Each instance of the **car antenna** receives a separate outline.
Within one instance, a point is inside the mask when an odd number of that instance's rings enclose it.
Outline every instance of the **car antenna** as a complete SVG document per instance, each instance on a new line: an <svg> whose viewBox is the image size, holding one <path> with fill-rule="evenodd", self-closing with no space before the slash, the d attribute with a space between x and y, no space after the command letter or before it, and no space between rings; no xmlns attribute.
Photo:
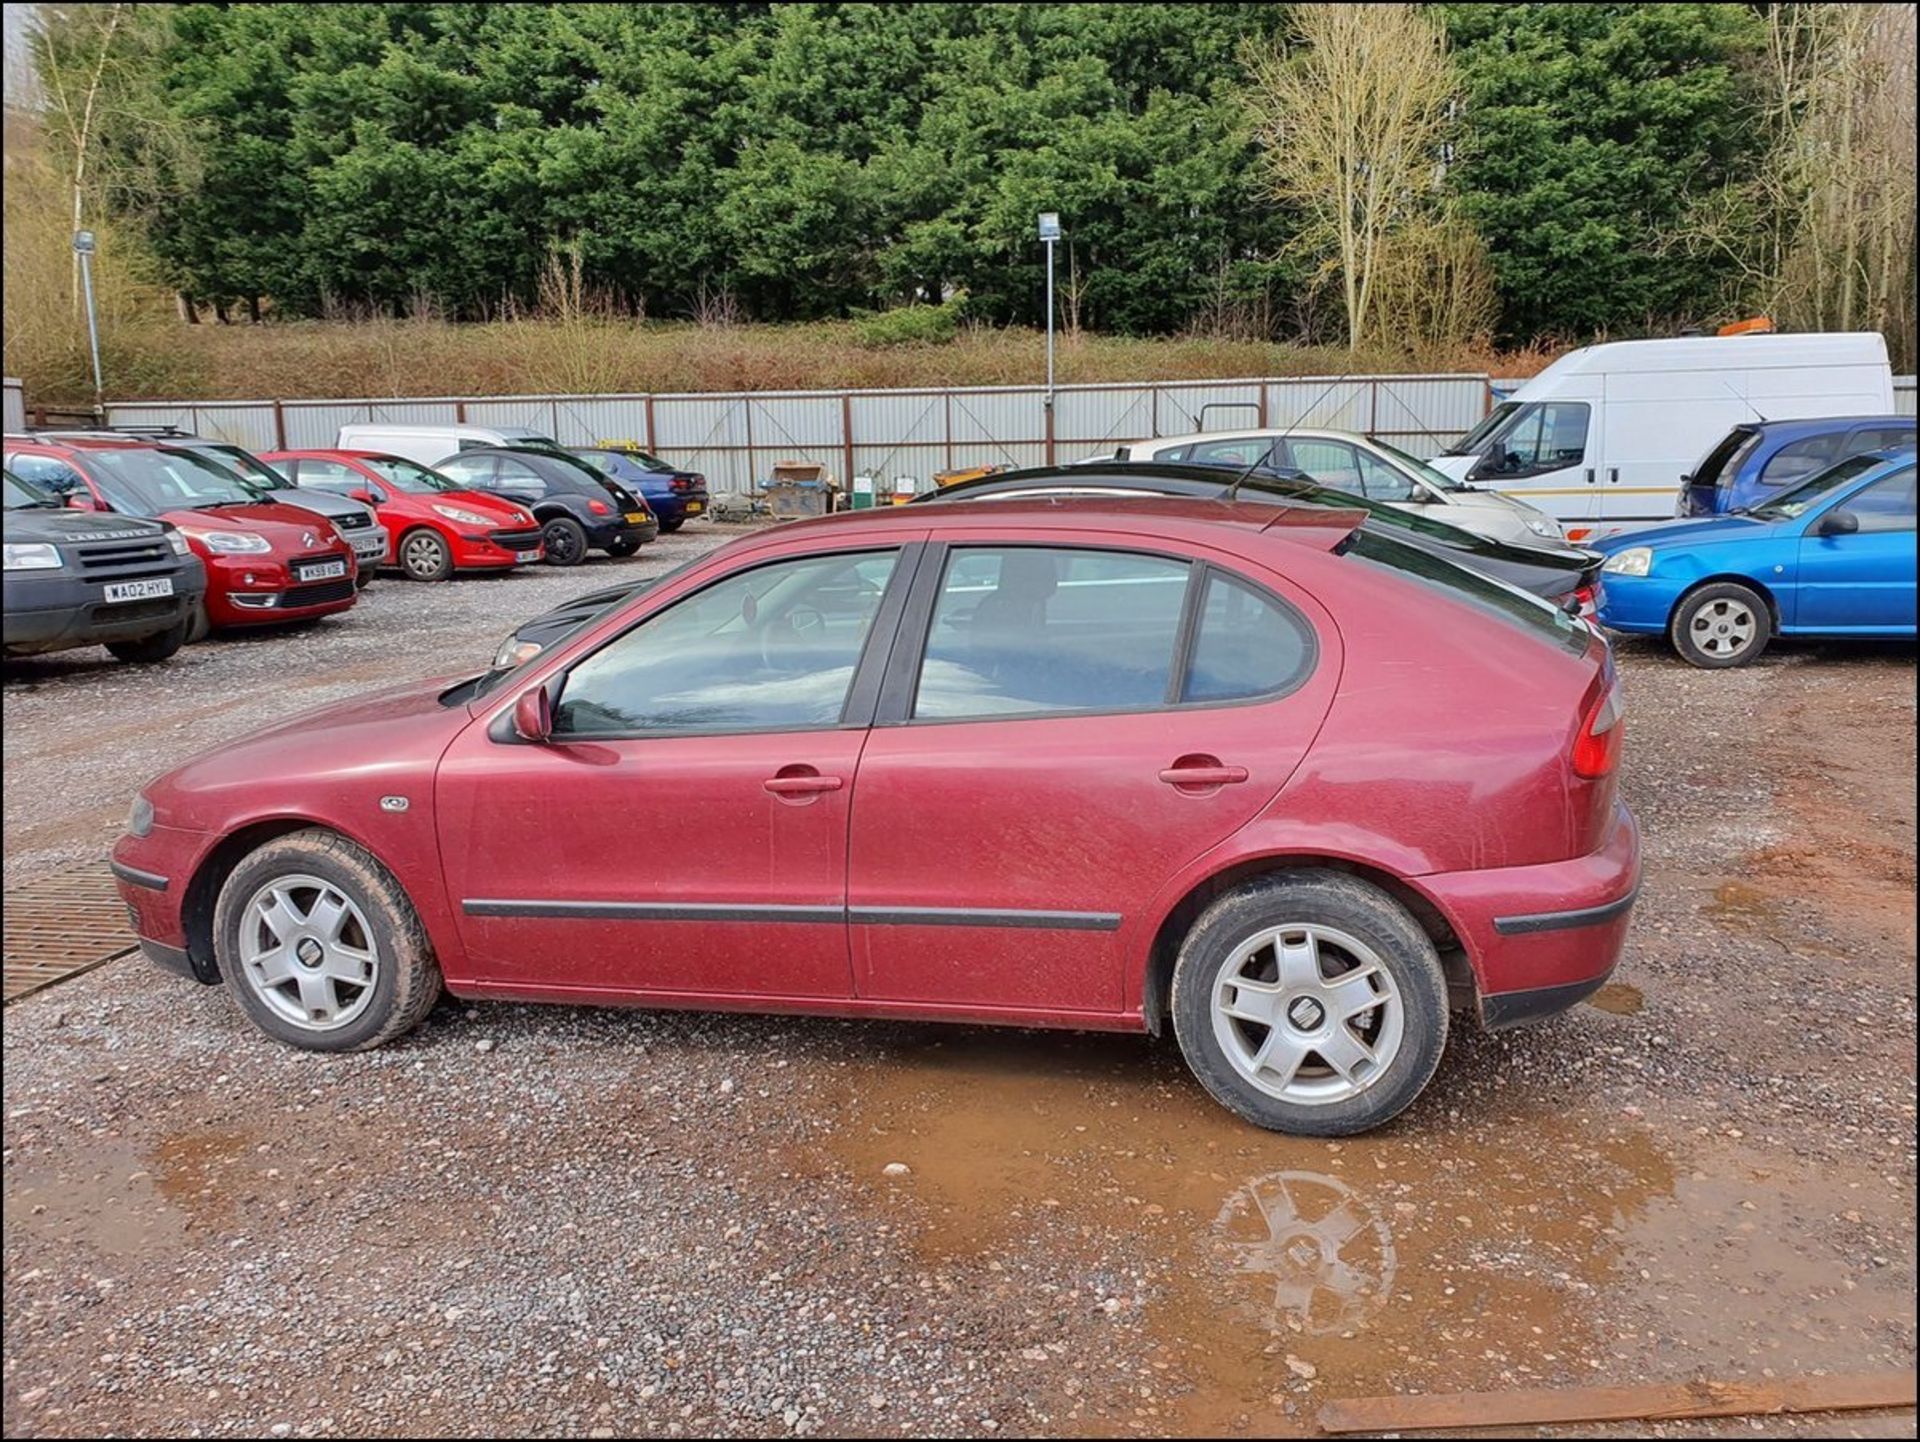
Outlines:
<svg viewBox="0 0 1920 1442"><path fill-rule="evenodd" d="M1277 436L1271 439L1266 449L1236 477L1227 489L1222 499L1229 502L1235 499L1242 484L1271 457L1279 442L1288 438L1301 423L1335 387L1345 382L1352 375L1350 371L1336 378Z"/></svg>
<svg viewBox="0 0 1920 1442"><path fill-rule="evenodd" d="M1732 395L1752 412L1761 423L1768 423L1769 418L1755 407L1747 397L1734 390L1732 386L1724 378L1720 378L1719 383Z"/></svg>

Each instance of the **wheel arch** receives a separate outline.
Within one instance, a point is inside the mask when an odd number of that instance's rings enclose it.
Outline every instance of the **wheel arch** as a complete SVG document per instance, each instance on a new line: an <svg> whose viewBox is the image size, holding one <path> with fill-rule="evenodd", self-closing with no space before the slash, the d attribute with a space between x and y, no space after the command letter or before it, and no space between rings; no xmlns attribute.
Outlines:
<svg viewBox="0 0 1920 1442"><path fill-rule="evenodd" d="M1667 630L1671 633L1676 619L1683 605L1703 588L1717 584L1733 584L1741 586L1758 594L1766 604L1772 635L1776 637L1781 634L1782 620L1778 595L1767 584L1748 574L1722 572L1705 576L1690 583L1675 599L1668 617Z"/></svg>
<svg viewBox="0 0 1920 1442"><path fill-rule="evenodd" d="M1457 1011L1473 1007L1478 990L1468 955L1453 925L1434 901L1412 884L1384 868L1356 859L1311 852L1295 852L1242 857L1205 876L1186 891L1161 919L1149 948L1142 992L1142 1015L1148 1032L1160 1036L1169 1022L1173 972L1182 942L1196 919L1216 897L1254 879L1288 872L1329 871L1347 875L1375 886L1405 908L1436 946L1447 981L1450 1006Z"/></svg>

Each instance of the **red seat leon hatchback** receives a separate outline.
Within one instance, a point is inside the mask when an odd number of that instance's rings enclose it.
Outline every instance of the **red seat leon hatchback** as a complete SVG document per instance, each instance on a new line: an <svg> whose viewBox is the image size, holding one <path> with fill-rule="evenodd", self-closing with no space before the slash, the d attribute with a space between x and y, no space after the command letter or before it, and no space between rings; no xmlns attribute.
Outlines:
<svg viewBox="0 0 1920 1442"><path fill-rule="evenodd" d="M1162 498L1071 497L859 512L758 532L698 559L512 669L392 689L322 710L201 756L146 788L113 865L150 958L231 992L253 1023L287 1044L326 1052L376 1046L413 1028L444 990L464 996L1171 1032L1206 1090L1247 1120L1277 1130L1333 1136L1377 1126L1413 1102L1439 1065L1453 1012L1501 1027L1560 1011L1601 986L1621 952L1638 877L1638 834L1615 789L1623 717L1608 646L1590 625L1510 588L1359 528L1358 512ZM606 865L640 842L645 866Z"/></svg>

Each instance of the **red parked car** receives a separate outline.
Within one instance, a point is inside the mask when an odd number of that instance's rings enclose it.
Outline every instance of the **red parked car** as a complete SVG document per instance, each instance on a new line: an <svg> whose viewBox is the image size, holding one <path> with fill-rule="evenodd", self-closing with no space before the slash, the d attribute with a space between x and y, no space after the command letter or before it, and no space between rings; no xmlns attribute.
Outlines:
<svg viewBox="0 0 1920 1442"><path fill-rule="evenodd" d="M1266 503L1077 497L852 512L742 537L604 612L522 664L451 683L408 684L311 714L200 757L147 788L112 861L148 956L209 983L224 979L257 1026L288 1044L328 1052L375 1046L414 1027L439 994L1172 1032L1207 1090L1259 1126L1340 1135L1380 1124L1409 1104L1436 1070L1454 1005L1500 1027L1562 1010L1598 988L1620 956L1638 876L1638 831L1615 791L1622 722L1610 650L1589 623L1389 538L1358 531L1360 512Z"/></svg>
<svg viewBox="0 0 1920 1442"><path fill-rule="evenodd" d="M326 519L295 505L266 500L244 486L229 469L195 451L138 440L69 437L58 441L25 434L6 438L6 466L79 509L141 516L173 522L206 566L205 618L196 631L310 619L342 611L355 604L357 565L352 548Z"/></svg>
<svg viewBox="0 0 1920 1442"><path fill-rule="evenodd" d="M373 505L391 540L386 564L397 566L410 580L442 581L458 570L498 570L539 561L543 555L541 525L529 510L507 499L463 487L438 472L401 457L365 450L320 449L274 452L261 458L293 478L297 485L330 491Z"/></svg>

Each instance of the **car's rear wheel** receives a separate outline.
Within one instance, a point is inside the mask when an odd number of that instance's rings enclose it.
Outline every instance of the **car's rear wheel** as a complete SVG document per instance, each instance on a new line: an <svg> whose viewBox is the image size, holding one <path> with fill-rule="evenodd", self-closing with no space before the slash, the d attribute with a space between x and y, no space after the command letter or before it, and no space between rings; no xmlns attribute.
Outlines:
<svg viewBox="0 0 1920 1442"><path fill-rule="evenodd" d="M578 522L566 517L556 517L544 523L542 532L545 549L545 562L552 566L569 567L580 564L588 551L586 531Z"/></svg>
<svg viewBox="0 0 1920 1442"><path fill-rule="evenodd" d="M641 547L642 542L636 538L618 538L604 547L608 554L617 558L629 557L637 553Z"/></svg>
<svg viewBox="0 0 1920 1442"><path fill-rule="evenodd" d="M238 1004L259 1029L283 1043L308 1050L335 1052L373 1048L410 1030L424 1018L441 992L441 972L421 922L401 886L369 852L336 833L312 828L276 838L243 858L221 889L215 909L214 930L219 968Z"/></svg>
<svg viewBox="0 0 1920 1442"><path fill-rule="evenodd" d="M679 531L685 523L685 517L681 516L671 520L661 519L658 524L661 532L665 535Z"/></svg>
<svg viewBox="0 0 1920 1442"><path fill-rule="evenodd" d="M421 527L407 533L401 540L398 551L402 572L411 580L422 582L437 582L447 579L454 570L450 549L441 536L429 528Z"/></svg>
<svg viewBox="0 0 1920 1442"><path fill-rule="evenodd" d="M1272 1131L1333 1137L1368 1131L1401 1113L1429 1082L1444 1051L1448 1028L1447 986L1434 944L1403 906L1368 883L1335 872L1302 871L1259 878L1215 899L1184 938L1173 976L1172 1011L1176 1034L1191 1070L1214 1098L1246 1120Z"/></svg>
<svg viewBox="0 0 1920 1442"><path fill-rule="evenodd" d="M193 623L189 617L166 631L137 639L107 643L106 649L118 660L131 663L154 663L168 659L178 652L185 643Z"/></svg>
<svg viewBox="0 0 1920 1442"><path fill-rule="evenodd" d="M1676 652L1687 662L1702 668L1719 669L1750 663L1765 651L1772 637L1771 613L1763 597L1753 589L1735 582L1719 582L1703 587L1683 598L1675 609L1669 625L1669 638Z"/></svg>

